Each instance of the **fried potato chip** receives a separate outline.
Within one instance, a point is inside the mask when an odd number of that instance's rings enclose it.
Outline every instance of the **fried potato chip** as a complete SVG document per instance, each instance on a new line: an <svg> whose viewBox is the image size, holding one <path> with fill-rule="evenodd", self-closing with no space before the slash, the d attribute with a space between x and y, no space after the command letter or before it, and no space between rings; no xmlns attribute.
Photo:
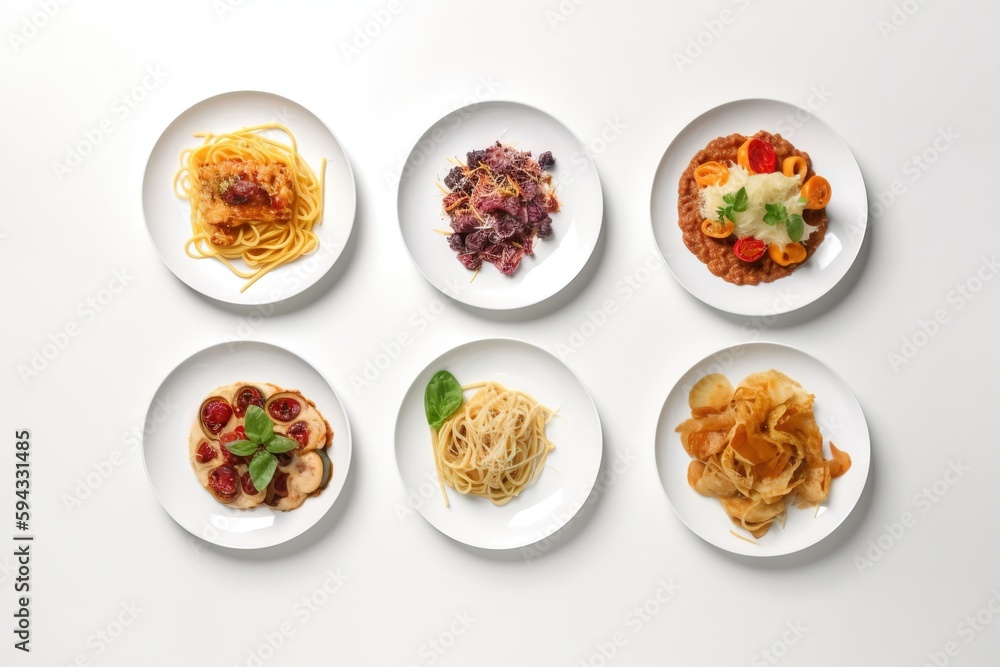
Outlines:
<svg viewBox="0 0 1000 667"><path fill-rule="evenodd" d="M704 376L693 386L689 394L689 406L692 410L694 416L694 411L709 408L716 412L721 412L728 408L733 394L733 387L726 376L716 373Z"/></svg>
<svg viewBox="0 0 1000 667"><path fill-rule="evenodd" d="M687 472L688 483L699 494L719 499L730 518L757 538L764 536L776 520L783 526L787 502L802 508L814 506L826 500L830 491L831 480L847 472L851 465L850 456L830 443L831 459L823 459L823 437L813 413L814 397L797 382L779 371L773 369L748 376L734 389L728 379L720 374L710 374L700 379L688 393L692 417L676 426L683 446L692 459Z"/></svg>

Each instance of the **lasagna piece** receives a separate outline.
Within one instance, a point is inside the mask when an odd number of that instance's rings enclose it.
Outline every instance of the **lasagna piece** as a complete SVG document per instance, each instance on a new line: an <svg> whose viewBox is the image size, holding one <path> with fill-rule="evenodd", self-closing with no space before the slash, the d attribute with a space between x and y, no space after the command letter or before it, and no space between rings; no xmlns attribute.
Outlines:
<svg viewBox="0 0 1000 667"><path fill-rule="evenodd" d="M235 228L245 224L283 222L291 222L293 215L294 194L292 174L287 166L280 163L264 164L236 159L231 159L217 163L202 165L198 171L199 195L199 210L204 221L215 229L211 239L212 243L221 246L231 246L236 240Z"/></svg>

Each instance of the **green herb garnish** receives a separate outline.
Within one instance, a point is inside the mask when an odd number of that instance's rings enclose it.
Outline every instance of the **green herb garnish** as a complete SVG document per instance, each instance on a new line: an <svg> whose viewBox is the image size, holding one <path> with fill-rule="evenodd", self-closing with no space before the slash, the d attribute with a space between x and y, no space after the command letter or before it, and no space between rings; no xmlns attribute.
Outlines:
<svg viewBox="0 0 1000 667"><path fill-rule="evenodd" d="M234 441L225 445L229 452L238 456L252 456L249 466L249 470L252 482L258 492L266 488L272 479L278 464L275 454L291 451L299 446L298 442L274 432L274 424L263 409L255 405L248 405L246 412L244 428L248 439Z"/></svg>
<svg viewBox="0 0 1000 667"><path fill-rule="evenodd" d="M424 400L425 412L428 421L431 427L436 430L459 408L462 402L462 387L455 377L449 372L445 370L440 370L432 377L425 390Z"/></svg>
<svg viewBox="0 0 1000 667"><path fill-rule="evenodd" d="M772 226L780 224L784 224L789 238L792 242L796 242L800 241L804 232L804 221L801 215L795 214L789 216L786 207L782 202L775 204L765 204L765 208L766 212L763 218L763 222Z"/></svg>
<svg viewBox="0 0 1000 667"><path fill-rule="evenodd" d="M720 222L725 222L726 218L735 223L735 214L747 210L749 201L745 187L741 187L736 193L730 193L723 196L723 202L728 205L718 207L716 212Z"/></svg>

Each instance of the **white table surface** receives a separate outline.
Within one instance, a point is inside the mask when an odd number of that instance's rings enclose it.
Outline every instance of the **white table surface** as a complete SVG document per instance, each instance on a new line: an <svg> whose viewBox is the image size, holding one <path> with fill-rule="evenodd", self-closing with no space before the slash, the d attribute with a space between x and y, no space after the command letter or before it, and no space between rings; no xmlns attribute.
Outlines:
<svg viewBox="0 0 1000 667"><path fill-rule="evenodd" d="M262 0L147 3L13 1L1 9L5 200L0 221L0 277L3 283L0 479L0 616L13 614L13 432L28 427L33 444L32 654L15 651L9 630L0 651L2 664L536 665L988 665L1000 654L1000 541L991 520L1000 455L997 438L997 239L994 207L997 7L988 2L607 2L591 1L268 3ZM751 96L809 105L852 146L868 185L873 212L861 257L841 285L821 301L769 324L720 313L695 300L673 280L652 249L649 204L653 173L670 139L699 113L724 102ZM162 264L144 230L140 193L145 160L157 136L177 113L211 94L240 89L268 90L298 101L322 118L344 143L357 179L358 211L352 244L328 280L248 327L254 309L220 306L187 288ZM853 515L833 536L803 553L775 559L738 558L702 542L672 512L656 475L653 440L657 417L672 384L692 363L718 348L757 338L795 345L835 368L856 392L870 424L873 461L868 488ZM566 362L591 390L605 427L605 467L623 460L585 512L536 552L491 553L464 547L440 534L407 506L393 454L394 417L407 386L428 361L455 344L483 337L518 337L555 352L609 298L618 309ZM184 357L211 344L242 337L280 344L307 358L331 381L345 404L354 432L354 462L346 490L321 526L285 546L261 552L234 552L209 546L180 529L160 506L147 483L135 437L157 385ZM546 109L591 145L604 187L605 229L593 261L564 293L523 313L493 314L468 309L437 293L409 261L397 227L394 176L420 134L444 114L476 98L517 100ZM70 323L80 330L37 376L23 380L17 369ZM413 339L369 387L351 381L400 332ZM58 176L53 165L107 118L111 129L77 167ZM128 282L98 314L81 305L107 287L117 271ZM79 504L66 505L86 476L112 462L110 473ZM357 54L344 51L375 16L385 23ZM701 38L702 54L679 67L674 57ZM922 344L904 363L892 363L905 339ZM147 88L130 108L120 100L145 79ZM933 336L914 335L943 312ZM422 308L441 312L418 328ZM912 158L925 152L933 162L920 169Z"/></svg>

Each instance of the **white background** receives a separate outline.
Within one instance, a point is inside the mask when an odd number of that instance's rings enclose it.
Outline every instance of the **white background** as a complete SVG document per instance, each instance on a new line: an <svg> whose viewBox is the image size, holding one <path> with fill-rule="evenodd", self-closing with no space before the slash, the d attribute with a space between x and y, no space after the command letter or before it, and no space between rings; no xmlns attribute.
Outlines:
<svg viewBox="0 0 1000 667"><path fill-rule="evenodd" d="M3 377L0 381L0 538L13 534L13 432L29 427L33 443L33 654L22 655L5 629L2 664L248 664L284 622L293 632L266 664L444 665L493 664L768 665L762 651L776 649L783 665L904 664L992 665L1000 651L1000 620L986 605L1000 588L994 483L1000 459L996 432L997 282L985 260L997 255L995 207L997 8L988 2L582 2L504 2L409 2L355 54L344 50L387 3L212 2L60 3L5 1L0 20L4 129L0 269L4 292ZM716 312L690 297L655 260L649 217L651 178L668 141L692 118L717 104L746 97L769 97L815 108L851 145L865 175L873 208L868 237L856 267L831 295L770 324ZM393 419L409 381L438 353L473 338L513 335L555 352L609 298L618 311L565 361L588 384L603 418L606 464L623 455L630 463L542 553L480 553L441 536L416 513L400 517L407 500L393 460ZM285 95L312 110L338 134L355 168L359 201L354 238L329 279L247 330L248 310L211 303L179 282L160 261L144 230L139 188L146 158L158 134L183 108L218 92L251 88ZM718 348L756 338L787 342L819 357L842 375L857 393L871 425L873 464L869 487L852 517L826 541L796 556L765 560L731 556L699 540L672 513L657 478L652 445L657 416L672 383L695 361ZM154 499L130 432L141 426L154 389L178 362L204 346L241 336L278 343L304 356L329 378L345 403L355 435L352 478L328 518L303 538L273 550L240 554L207 546L175 525ZM441 116L478 96L539 105L591 144L605 191L605 232L591 265L561 296L525 312L503 315L468 310L434 291L409 261L397 229L394 176L420 134ZM38 375L23 379L17 369L71 322L81 329ZM60 178L53 168L106 117L114 126L79 166ZM413 340L368 387L351 382L401 332ZM306 621L294 606L338 570L348 579ZM127 273L128 285L91 320L78 307L108 286L115 271ZM0 612L8 628L14 605L11 548L3 546ZM655 597L663 579L680 590L641 625L631 611ZM163 74L123 117L120 99L141 85L148 68ZM133 602L142 611L110 644L96 638L118 620ZM90 472L119 461L95 489L80 487ZM700 35L706 47L687 65L674 61ZM905 363L892 363L905 339L923 344ZM627 641L609 661L598 650L618 633ZM886 531L908 511L916 520L898 539ZM880 540L891 548L868 568L860 561ZM970 468L952 486L942 480L952 462ZM916 334L939 310L947 320L929 336ZM958 137L940 153L933 141L948 129ZM911 160L926 151L935 161L922 171ZM953 290L970 282L978 291L970 301ZM935 503L914 499L938 481ZM475 619L460 637L454 618ZM420 309L442 311L426 327ZM960 625L979 612L983 626Z"/></svg>

